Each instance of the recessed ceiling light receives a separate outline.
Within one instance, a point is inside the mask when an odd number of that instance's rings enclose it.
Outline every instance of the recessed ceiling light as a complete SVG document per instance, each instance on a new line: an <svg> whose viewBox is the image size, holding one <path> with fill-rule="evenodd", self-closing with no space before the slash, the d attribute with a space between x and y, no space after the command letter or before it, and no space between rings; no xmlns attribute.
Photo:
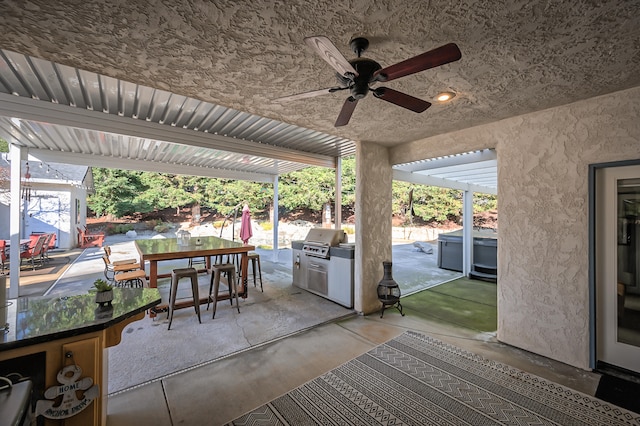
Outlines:
<svg viewBox="0 0 640 426"><path fill-rule="evenodd" d="M438 94L436 98L438 102L444 102L448 101L452 99L456 96L456 94L452 92L443 92L439 94Z"/></svg>

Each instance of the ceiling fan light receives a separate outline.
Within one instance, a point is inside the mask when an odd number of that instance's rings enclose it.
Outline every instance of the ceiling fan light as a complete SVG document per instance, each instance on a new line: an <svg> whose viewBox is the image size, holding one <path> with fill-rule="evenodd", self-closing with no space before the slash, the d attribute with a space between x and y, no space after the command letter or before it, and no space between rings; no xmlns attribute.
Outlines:
<svg viewBox="0 0 640 426"><path fill-rule="evenodd" d="M438 102L446 102L452 99L456 96L456 94L452 92L443 92L439 94L438 94L436 98Z"/></svg>

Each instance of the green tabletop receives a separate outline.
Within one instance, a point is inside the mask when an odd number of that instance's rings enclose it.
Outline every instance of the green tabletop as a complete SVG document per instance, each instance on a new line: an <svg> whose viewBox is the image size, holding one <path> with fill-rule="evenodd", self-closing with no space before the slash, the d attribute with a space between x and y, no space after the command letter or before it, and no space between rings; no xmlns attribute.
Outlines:
<svg viewBox="0 0 640 426"><path fill-rule="evenodd" d="M9 331L0 336L0 351L21 347L105 329L113 325L147 310L157 305L162 301L158 289L142 288L113 288L114 297L111 306L99 307L95 300L95 293L91 293L62 297L25 297L9 300L6 309Z"/></svg>

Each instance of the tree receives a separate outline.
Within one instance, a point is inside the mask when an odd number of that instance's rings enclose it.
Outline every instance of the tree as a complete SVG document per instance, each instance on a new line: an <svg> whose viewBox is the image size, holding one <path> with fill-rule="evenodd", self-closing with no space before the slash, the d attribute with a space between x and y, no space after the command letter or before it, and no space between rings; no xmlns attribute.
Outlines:
<svg viewBox="0 0 640 426"><path fill-rule="evenodd" d="M488 211L493 211L497 210L498 206L497 197L496 195L476 193L474 197L474 213L478 213Z"/></svg>
<svg viewBox="0 0 640 426"><path fill-rule="evenodd" d="M205 193L201 189L206 181L206 178L159 173L141 172L141 179L148 188L145 193L141 193L137 200L138 203L143 206L152 206L150 211L163 209L169 207L176 209L176 213L179 214L182 207L195 204L201 203L205 197Z"/></svg>
<svg viewBox="0 0 640 426"><path fill-rule="evenodd" d="M442 222L448 220L455 220L460 217L462 206L462 195L460 191L423 185L417 185L406 182L394 181L392 188L393 193L392 198L392 203L393 213L401 215L408 214L408 194L413 188L413 209L416 216L427 222Z"/></svg>
<svg viewBox="0 0 640 426"><path fill-rule="evenodd" d="M343 158L342 163L342 205L351 206L355 205L355 197L356 175L356 165L355 156L352 156Z"/></svg>
<svg viewBox="0 0 640 426"><path fill-rule="evenodd" d="M95 192L87 198L87 206L99 216L107 214L119 217L141 211L146 212L136 200L139 195L146 192L149 188L143 184L140 178L142 172L135 172L116 169L93 168Z"/></svg>
<svg viewBox="0 0 640 426"><path fill-rule="evenodd" d="M175 208L178 213L182 207L198 204L208 207L223 215L231 213L236 206L247 202L254 211L265 210L272 205L273 189L271 184L253 182L157 173L102 169L94 169L96 194L90 197L89 205L98 215L111 214L118 217L135 212L144 213L169 207ZM459 221L462 213L462 191L394 181L392 187L392 205L394 214L405 215L410 214L410 192L414 215L427 222ZM279 204L286 209L294 210L303 208L320 211L325 203L333 203L335 199L335 170L323 167L309 167L282 175L279 179ZM355 156L342 159L342 205L354 207L355 203ZM474 198L474 212L495 210L497 206L496 196L477 194Z"/></svg>
<svg viewBox="0 0 640 426"><path fill-rule="evenodd" d="M280 204L288 209L307 208L313 210L321 210L325 203L331 203L335 201L335 170L322 167L309 167L280 176ZM342 158L342 205L353 205L355 202L355 156Z"/></svg>
<svg viewBox="0 0 640 426"><path fill-rule="evenodd" d="M304 207L314 210L321 210L323 205L334 198L335 174L334 170L317 167L310 167L283 175L280 179L281 184L280 191L280 205L288 209L293 209Z"/></svg>

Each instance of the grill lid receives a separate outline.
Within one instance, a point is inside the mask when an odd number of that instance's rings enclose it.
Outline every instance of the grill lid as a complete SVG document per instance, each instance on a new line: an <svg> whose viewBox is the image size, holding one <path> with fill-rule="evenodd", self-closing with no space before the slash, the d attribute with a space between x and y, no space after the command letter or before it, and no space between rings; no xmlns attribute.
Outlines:
<svg viewBox="0 0 640 426"><path fill-rule="evenodd" d="M341 243L346 241L346 235L343 230L330 229L322 228L312 228L306 236L305 243L310 244L315 244L328 246L330 247L337 246Z"/></svg>

